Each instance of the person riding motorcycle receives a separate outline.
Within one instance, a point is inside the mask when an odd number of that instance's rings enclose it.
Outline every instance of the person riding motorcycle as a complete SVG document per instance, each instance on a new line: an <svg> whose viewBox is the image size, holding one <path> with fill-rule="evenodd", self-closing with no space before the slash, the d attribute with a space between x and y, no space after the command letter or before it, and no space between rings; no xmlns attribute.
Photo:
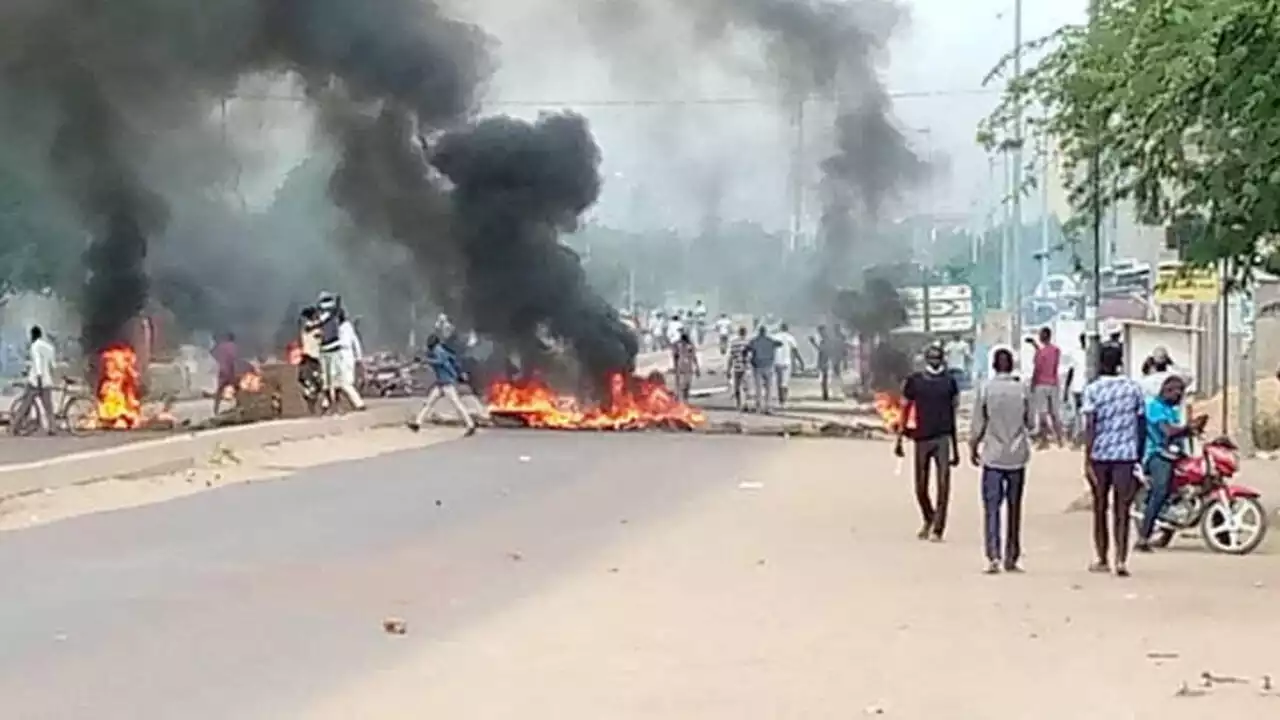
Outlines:
<svg viewBox="0 0 1280 720"><path fill-rule="evenodd" d="M1146 437L1143 460L1143 470L1149 481L1150 487L1146 500L1135 549L1144 552L1151 552L1151 538L1159 513L1170 496L1175 462L1188 453L1187 439L1202 432L1207 422L1207 415L1197 416L1185 424L1181 422L1180 411L1186 384L1181 375L1170 375L1163 381L1158 395L1147 400L1146 409Z"/></svg>

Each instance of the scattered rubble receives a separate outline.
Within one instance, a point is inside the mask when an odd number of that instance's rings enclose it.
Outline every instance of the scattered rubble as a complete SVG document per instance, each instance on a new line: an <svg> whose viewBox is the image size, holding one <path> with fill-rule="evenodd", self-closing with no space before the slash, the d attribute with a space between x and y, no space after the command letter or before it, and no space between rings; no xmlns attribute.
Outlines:
<svg viewBox="0 0 1280 720"><path fill-rule="evenodd" d="M395 617L390 617L383 620L382 627L385 633L393 635L403 635L407 634L407 622L403 619Z"/></svg>

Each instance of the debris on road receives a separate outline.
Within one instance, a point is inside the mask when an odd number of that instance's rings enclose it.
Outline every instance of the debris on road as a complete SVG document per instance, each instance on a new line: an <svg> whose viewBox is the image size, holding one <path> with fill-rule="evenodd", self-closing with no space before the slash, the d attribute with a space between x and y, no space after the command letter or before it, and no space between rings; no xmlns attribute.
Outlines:
<svg viewBox="0 0 1280 720"><path fill-rule="evenodd" d="M394 617L390 617L383 620L382 626L385 633L395 635L403 635L407 634L407 622L400 618Z"/></svg>
<svg viewBox="0 0 1280 720"><path fill-rule="evenodd" d="M1246 684L1250 681L1246 678L1231 676L1217 676L1207 670L1201 673L1202 684L1206 687L1210 687L1216 684Z"/></svg>
<svg viewBox="0 0 1280 720"><path fill-rule="evenodd" d="M531 461L531 457L527 455L523 455L519 456L519 462L523 463L527 463Z"/></svg>
<svg viewBox="0 0 1280 720"><path fill-rule="evenodd" d="M513 551L508 553L508 558L514 561L520 561L524 559L523 554L517 551Z"/></svg>
<svg viewBox="0 0 1280 720"><path fill-rule="evenodd" d="M756 490L761 489L765 486L762 482L750 481L739 482L738 489L743 490Z"/></svg>
<svg viewBox="0 0 1280 720"><path fill-rule="evenodd" d="M1181 657L1177 652L1167 652L1151 651L1146 653L1146 658L1151 660L1158 661L1175 660Z"/></svg>
<svg viewBox="0 0 1280 720"><path fill-rule="evenodd" d="M1174 694L1174 697L1201 697L1209 694L1204 690L1191 688L1186 681L1183 681L1178 689Z"/></svg>

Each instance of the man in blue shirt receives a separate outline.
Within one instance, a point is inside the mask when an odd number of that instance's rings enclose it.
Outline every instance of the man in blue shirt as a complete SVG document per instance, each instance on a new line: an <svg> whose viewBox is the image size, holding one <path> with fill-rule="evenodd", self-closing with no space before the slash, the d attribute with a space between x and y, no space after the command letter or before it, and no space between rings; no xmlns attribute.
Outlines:
<svg viewBox="0 0 1280 720"><path fill-rule="evenodd" d="M1168 498L1171 488L1174 460L1188 452L1186 438L1203 430L1208 416L1201 415L1185 425L1181 421L1180 407L1185 390L1185 380L1176 374L1164 379L1157 396L1148 399L1146 406L1146 435L1143 461L1144 471L1151 482L1135 550L1151 552L1150 539L1159 512Z"/></svg>
<svg viewBox="0 0 1280 720"><path fill-rule="evenodd" d="M472 436L476 431L476 423L462 402L456 386L462 381L463 373L461 365L456 355L440 337L433 334L427 340L426 362L431 368L435 376L435 382L428 394L423 406L409 427L417 433L428 417L436 403L443 398L449 401L466 427L466 436Z"/></svg>
<svg viewBox="0 0 1280 720"><path fill-rule="evenodd" d="M1129 511L1137 489L1134 467L1142 457L1141 450L1146 439L1145 416L1145 395L1137 382L1121 374L1124 354L1120 345L1103 344L1099 354L1099 376L1084 389L1081 409L1085 417L1086 452L1085 464L1093 498L1094 541L1096 560L1089 568L1091 572L1107 573L1112 570L1107 558L1110 541L1108 526L1108 504L1112 510L1111 520L1115 539L1115 574L1122 577L1128 577Z"/></svg>

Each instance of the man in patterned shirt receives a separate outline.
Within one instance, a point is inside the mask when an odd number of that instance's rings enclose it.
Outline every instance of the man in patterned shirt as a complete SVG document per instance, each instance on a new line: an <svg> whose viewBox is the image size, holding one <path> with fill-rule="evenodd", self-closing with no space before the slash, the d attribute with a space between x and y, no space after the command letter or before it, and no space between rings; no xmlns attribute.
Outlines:
<svg viewBox="0 0 1280 720"><path fill-rule="evenodd" d="M1129 513L1137 488L1134 467L1139 460L1145 434L1145 397L1140 384L1122 374L1123 352L1121 345L1107 343L1100 348L1099 377L1085 387L1082 402L1082 411L1085 417L1086 472L1091 486L1093 503L1094 541L1096 560L1090 567L1091 572L1110 572L1108 561L1108 504L1111 504L1115 541L1115 574L1127 578Z"/></svg>

